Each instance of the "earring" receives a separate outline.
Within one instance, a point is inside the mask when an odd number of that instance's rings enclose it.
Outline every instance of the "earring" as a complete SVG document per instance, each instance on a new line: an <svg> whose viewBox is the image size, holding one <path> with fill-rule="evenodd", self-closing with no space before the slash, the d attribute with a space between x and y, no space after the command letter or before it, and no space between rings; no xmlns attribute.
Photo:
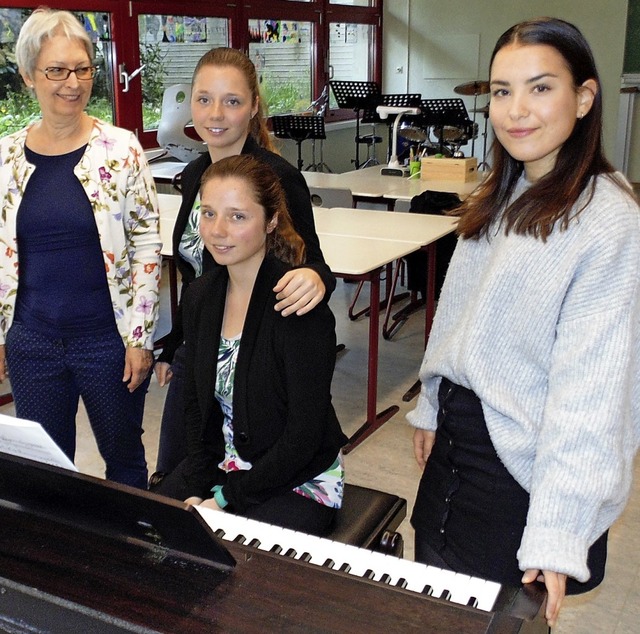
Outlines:
<svg viewBox="0 0 640 634"><path fill-rule="evenodd" d="M584 112L583 114L582 112L578 114L578 119L582 120L584 116Z"/></svg>

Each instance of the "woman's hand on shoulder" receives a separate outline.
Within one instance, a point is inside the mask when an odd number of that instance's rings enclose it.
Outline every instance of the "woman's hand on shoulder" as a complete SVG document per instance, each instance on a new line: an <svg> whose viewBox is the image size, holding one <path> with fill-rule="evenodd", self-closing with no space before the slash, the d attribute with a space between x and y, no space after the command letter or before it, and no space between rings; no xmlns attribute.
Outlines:
<svg viewBox="0 0 640 634"><path fill-rule="evenodd" d="M280 311L284 317L294 314L300 316L309 312L320 303L325 294L325 286L317 272L309 268L301 268L288 271L278 282L274 288L278 302L275 306L275 310Z"/></svg>
<svg viewBox="0 0 640 634"><path fill-rule="evenodd" d="M435 441L435 432L417 428L414 432L413 441L414 455L420 469L424 469Z"/></svg>
<svg viewBox="0 0 640 634"><path fill-rule="evenodd" d="M158 381L158 384L162 387L166 386L170 382L172 378L171 364L164 362L156 362L154 366L154 372Z"/></svg>
<svg viewBox="0 0 640 634"><path fill-rule="evenodd" d="M125 357L125 365L123 377L123 382L128 383L128 388L131 393L136 390L144 381L148 375L153 363L153 355L151 351L141 348L137 348L127 347Z"/></svg>
<svg viewBox="0 0 640 634"><path fill-rule="evenodd" d="M547 591L547 601L545 613L545 617L549 626L552 627L556 625L561 606L566 592L566 585L567 575L551 571L529 569L524 572L522 579L522 583L530 583L537 580L544 583Z"/></svg>

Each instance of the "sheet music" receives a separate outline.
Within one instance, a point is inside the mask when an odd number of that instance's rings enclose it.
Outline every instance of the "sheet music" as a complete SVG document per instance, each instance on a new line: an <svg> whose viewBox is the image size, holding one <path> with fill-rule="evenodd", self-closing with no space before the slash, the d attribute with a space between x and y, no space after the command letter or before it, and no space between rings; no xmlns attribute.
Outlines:
<svg viewBox="0 0 640 634"><path fill-rule="evenodd" d="M0 451L6 453L74 471L79 471L52 439L39 423L0 414Z"/></svg>

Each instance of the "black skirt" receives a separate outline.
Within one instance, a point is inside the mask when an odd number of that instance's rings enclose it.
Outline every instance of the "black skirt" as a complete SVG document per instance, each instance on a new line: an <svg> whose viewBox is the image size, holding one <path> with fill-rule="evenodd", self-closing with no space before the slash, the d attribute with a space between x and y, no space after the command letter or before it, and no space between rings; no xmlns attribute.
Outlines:
<svg viewBox="0 0 640 634"><path fill-rule="evenodd" d="M416 533L416 561L434 565L443 565L455 571L514 586L520 585L522 575L516 557L526 523L530 496L512 477L499 458L489 436L480 401L474 393L443 378L439 392L438 428L435 443L421 479L411 520ZM597 586L604 576L607 532L590 548L588 563L592 576L585 584L568 579L567 594L573 594L587 591Z"/></svg>

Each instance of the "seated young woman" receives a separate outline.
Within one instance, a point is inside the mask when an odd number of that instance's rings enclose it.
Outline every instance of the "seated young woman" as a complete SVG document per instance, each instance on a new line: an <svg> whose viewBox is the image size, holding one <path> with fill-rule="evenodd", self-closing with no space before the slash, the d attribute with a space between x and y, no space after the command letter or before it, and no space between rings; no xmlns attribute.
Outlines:
<svg viewBox="0 0 640 634"><path fill-rule="evenodd" d="M317 535L326 534L342 501L344 470L340 447L346 442L331 402L330 390L335 361L335 318L326 303L295 319L288 319L273 309L277 301L274 287L287 270L304 262L305 244L292 227L281 185L273 170L249 154L225 158L208 167L202 178L200 231L205 247L220 266L192 282L184 298L184 329L186 354L185 414L188 457L151 490L193 504L228 511L262 521Z"/></svg>

